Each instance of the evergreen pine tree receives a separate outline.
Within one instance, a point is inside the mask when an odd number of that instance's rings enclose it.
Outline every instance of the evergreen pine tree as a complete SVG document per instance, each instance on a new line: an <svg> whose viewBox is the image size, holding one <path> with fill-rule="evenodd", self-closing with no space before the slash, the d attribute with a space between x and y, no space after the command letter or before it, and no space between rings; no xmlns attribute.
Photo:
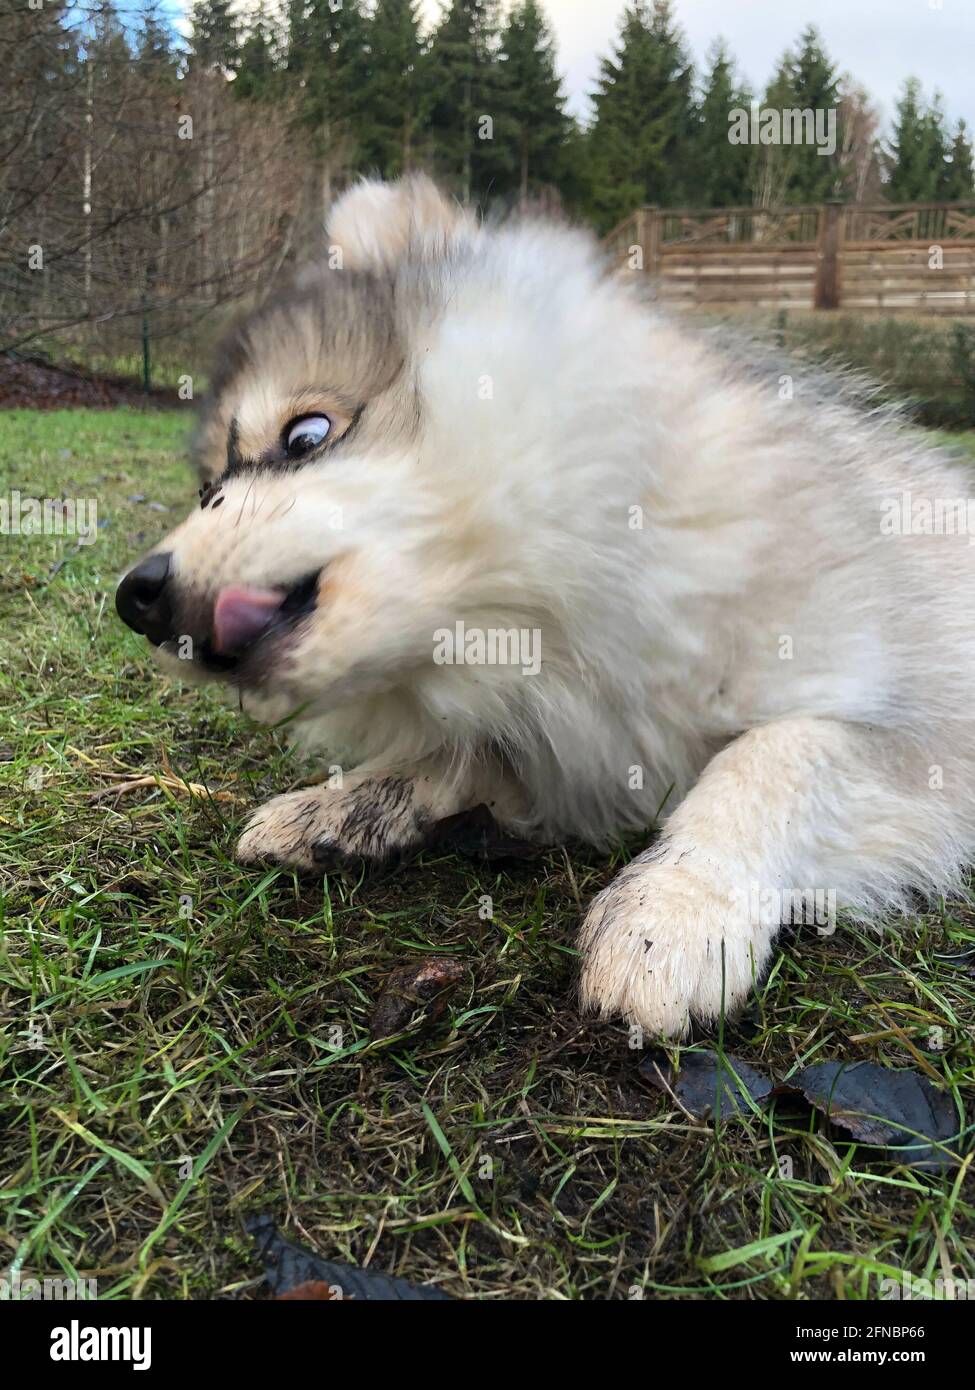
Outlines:
<svg viewBox="0 0 975 1390"><path fill-rule="evenodd" d="M363 151L366 162L385 177L392 178L410 170L417 160L417 149L431 104L419 17L419 0L378 0L369 27L369 72L363 105L364 113Z"/></svg>
<svg viewBox="0 0 975 1390"><path fill-rule="evenodd" d="M310 134L319 163L321 209L326 211L333 201L337 183L358 167L359 150L363 128L363 107L368 75L367 23L359 0L346 0L334 9L328 0L289 0L286 72L290 92L298 98L299 120Z"/></svg>
<svg viewBox="0 0 975 1390"><path fill-rule="evenodd" d="M498 0L452 0L434 34L430 49L427 76L433 99L429 126L433 153L440 172L452 182L465 203L476 193L489 193L499 165L504 165L504 150L496 145L494 125L500 113L501 87L497 54Z"/></svg>
<svg viewBox="0 0 975 1390"><path fill-rule="evenodd" d="M238 51L238 22L231 8L232 0L194 0L190 10L190 32L188 40L189 52L188 66L230 72L235 70Z"/></svg>
<svg viewBox="0 0 975 1390"><path fill-rule="evenodd" d="M905 83L904 90L897 104L893 133L887 158L888 178L887 194L893 202L932 201L939 197L939 185L943 186L946 151L946 140L937 105L933 108L926 107L920 82L912 76Z"/></svg>
<svg viewBox="0 0 975 1390"><path fill-rule="evenodd" d="M950 196L947 190L951 183L951 169L952 141L948 131L941 94L936 89L925 117L927 140L932 162L932 192L930 196L932 200L946 199Z"/></svg>
<svg viewBox="0 0 975 1390"><path fill-rule="evenodd" d="M694 162L695 182L690 201L703 206L740 206L750 202L750 173L752 152L750 146L730 143L730 114L737 110L749 110L752 94L737 78L734 61L724 41L719 38L708 53L708 68L698 112Z"/></svg>
<svg viewBox="0 0 975 1390"><path fill-rule="evenodd" d="M560 80L556 70L553 40L544 14L537 0L519 0L511 10L501 39L502 83L502 107L499 139L510 145L514 155L512 162L521 200L527 198L531 184L558 182L571 123L565 112Z"/></svg>
<svg viewBox="0 0 975 1390"><path fill-rule="evenodd" d="M967 200L975 197L975 157L965 121L960 118L952 141L950 161L945 175L941 197L947 200Z"/></svg>
<svg viewBox="0 0 975 1390"><path fill-rule="evenodd" d="M632 0L623 15L618 46L612 58L603 59L594 103L597 115L590 136L590 167L593 184L593 209L598 224L605 230L642 204L674 205L683 201L691 183L689 164L693 134L692 72L681 33L674 21L670 0L653 0L652 8L643 0Z"/></svg>
<svg viewBox="0 0 975 1390"><path fill-rule="evenodd" d="M784 55L766 92L764 106L780 112L791 111L832 112L837 124L835 152L828 155L819 153L819 146L813 142L760 145L756 150L757 177L755 181L757 201L764 205L779 203L807 204L820 202L840 191L842 176L841 157L842 133L839 129L840 85L837 71L825 51L815 27L810 25L801 33L797 49Z"/></svg>
<svg viewBox="0 0 975 1390"><path fill-rule="evenodd" d="M272 98L280 89L280 68L279 59L280 39L273 17L263 2L251 19L239 49L236 80L233 88L236 96L245 100L263 101Z"/></svg>

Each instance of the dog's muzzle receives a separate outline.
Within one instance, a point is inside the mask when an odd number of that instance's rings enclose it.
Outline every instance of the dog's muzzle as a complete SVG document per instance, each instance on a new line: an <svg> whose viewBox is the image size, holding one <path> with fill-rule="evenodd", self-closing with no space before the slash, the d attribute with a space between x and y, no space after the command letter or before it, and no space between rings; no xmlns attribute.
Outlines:
<svg viewBox="0 0 975 1390"><path fill-rule="evenodd" d="M210 670L230 672L238 668L242 659L264 638L282 635L315 608L320 571L310 575L289 589L262 589L232 584L220 590L215 599L203 600L190 594L181 594L172 573L171 554L155 553L136 565L121 581L116 592L116 607L121 620L156 646L191 636L195 658Z"/></svg>

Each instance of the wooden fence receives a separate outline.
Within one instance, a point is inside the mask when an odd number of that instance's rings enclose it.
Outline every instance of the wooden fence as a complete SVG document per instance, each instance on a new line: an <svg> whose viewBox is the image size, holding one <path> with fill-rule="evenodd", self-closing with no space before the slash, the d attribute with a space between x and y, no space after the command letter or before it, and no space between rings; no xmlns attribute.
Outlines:
<svg viewBox="0 0 975 1390"><path fill-rule="evenodd" d="M914 314L975 315L975 201L915 204L846 205L836 202L801 207L701 209L638 208L605 238L606 245L620 264L654 275L657 297L681 306L718 310L740 308L815 308Z"/></svg>

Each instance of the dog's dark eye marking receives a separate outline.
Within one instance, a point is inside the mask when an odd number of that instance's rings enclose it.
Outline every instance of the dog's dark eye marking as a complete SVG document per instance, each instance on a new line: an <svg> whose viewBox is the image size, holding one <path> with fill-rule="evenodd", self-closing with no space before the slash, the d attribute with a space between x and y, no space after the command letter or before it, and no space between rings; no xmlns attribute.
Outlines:
<svg viewBox="0 0 975 1390"><path fill-rule="evenodd" d="M219 495L222 484L220 481L210 481L205 486L200 488L199 492L201 509L206 509L212 501L214 507L220 505L225 498Z"/></svg>
<svg viewBox="0 0 975 1390"><path fill-rule="evenodd" d="M239 428L236 418L231 422L227 443L227 463L220 479L221 483L249 472L280 469L299 468L346 443L354 433L362 417L366 403L362 403L356 408L344 433L338 436L332 421L324 412L312 412L294 418L284 429L276 445L258 458L245 458L239 444ZM307 421L310 428L304 431L299 430Z"/></svg>
<svg viewBox="0 0 975 1390"><path fill-rule="evenodd" d="M226 458L226 465L220 481L238 476L246 471L255 469L261 466L261 461L245 459L239 445L239 426L235 417L231 422L228 434Z"/></svg>

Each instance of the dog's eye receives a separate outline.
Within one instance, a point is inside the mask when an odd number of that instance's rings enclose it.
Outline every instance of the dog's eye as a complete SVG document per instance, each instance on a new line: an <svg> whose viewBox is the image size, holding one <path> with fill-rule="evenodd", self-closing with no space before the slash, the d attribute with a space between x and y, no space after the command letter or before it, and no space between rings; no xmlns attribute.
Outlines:
<svg viewBox="0 0 975 1390"><path fill-rule="evenodd" d="M286 427L283 437L284 447L289 457L294 458L300 457L319 446L330 432L331 420L326 415L316 414L302 417Z"/></svg>

